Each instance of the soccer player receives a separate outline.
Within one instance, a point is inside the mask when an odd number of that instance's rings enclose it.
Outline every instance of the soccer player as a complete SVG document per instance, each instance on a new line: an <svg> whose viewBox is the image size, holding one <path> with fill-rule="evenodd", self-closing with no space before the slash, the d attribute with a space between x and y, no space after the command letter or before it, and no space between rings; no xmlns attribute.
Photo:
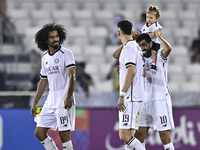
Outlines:
<svg viewBox="0 0 200 150"><path fill-rule="evenodd" d="M152 53L151 49L153 44L151 39L149 35L144 33L139 35L136 39L136 41L142 49L145 62L145 67L146 75L144 79L145 83L144 82L145 88L145 99L143 102L141 112L139 127L135 134L135 137L138 138L141 143L145 146L144 141L150 127L152 127L158 131L165 150L174 150L174 147L170 137L170 130L174 129L174 123L172 114L172 110L171 97L168 89L167 82L168 82L167 77L167 71L169 55L172 49L168 42L164 40L161 36L163 31L157 29L155 32L156 37L158 38L162 45L163 49L158 50L157 57L157 71L155 72L150 71L152 59ZM118 59L121 52L119 47L112 56Z"/></svg>
<svg viewBox="0 0 200 150"><path fill-rule="evenodd" d="M32 106L30 111L33 116L36 116L36 112L37 104L41 97L48 82L49 88L49 93L45 102L42 110L39 116L35 132L36 136L47 150L58 150L53 140L46 134L49 129L53 129L54 130L58 128L60 138L63 146L63 150L73 150L73 146L70 137L70 131L74 131L75 121L75 100L73 92L74 92L75 80L75 69L76 67L74 57L71 51L61 46L61 45L66 38L66 31L63 26L54 23L50 23L43 26L43 28L38 31L35 36L35 41L39 49L45 51L42 57L41 65L40 80L37 89L36 95Z"/></svg>
<svg viewBox="0 0 200 150"><path fill-rule="evenodd" d="M133 129L137 130L138 128L139 123L140 111L141 106L144 99L144 90L143 73L144 75L143 68L144 62L143 62L141 50L139 46L136 42L137 41L133 41L132 34L132 23L126 20L123 20L117 23L118 27L117 31L118 37L120 40L123 46L119 59L120 69L120 95L118 100L119 118L119 136L121 140L125 143L125 150L129 149L146 150L138 139L134 137L134 134L132 134Z"/></svg>
<svg viewBox="0 0 200 150"><path fill-rule="evenodd" d="M157 69L156 63L157 61L157 52L160 48L160 42L156 37L154 31L160 29L162 29L162 27L158 22L158 21L160 17L160 13L159 9L155 6L150 5L146 13L146 22L142 28L140 32L143 33L148 33L151 38L153 43L152 50L152 60L151 69L152 71L156 71Z"/></svg>
<svg viewBox="0 0 200 150"><path fill-rule="evenodd" d="M151 49L153 44L148 34L140 34L136 39L137 42L140 46L143 52L145 63L146 76L145 79L145 99L142 106L141 112L140 125L139 129L135 135L136 135L139 140L143 143L146 135L149 129L149 127L152 127L158 131L165 150L174 150L174 147L170 137L170 130L175 128L174 127L174 122L172 112L171 96L169 92L167 82L168 82L167 75L167 71L169 55L172 49L168 42L164 40L161 36L162 32L161 30L156 30L155 33L156 37L158 38L162 45L163 49L158 50L157 55L157 71L152 73L150 70L150 65L152 61L152 54Z"/></svg>

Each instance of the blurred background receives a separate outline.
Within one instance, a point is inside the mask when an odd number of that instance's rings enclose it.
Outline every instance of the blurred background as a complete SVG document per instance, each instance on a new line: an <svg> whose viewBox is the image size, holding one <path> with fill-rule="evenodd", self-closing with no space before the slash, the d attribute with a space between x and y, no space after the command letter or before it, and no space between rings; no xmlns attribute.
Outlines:
<svg viewBox="0 0 200 150"><path fill-rule="evenodd" d="M172 51L169 58L168 75L169 83L169 87L172 94L172 100L176 129L172 131L172 139L177 150L200 149L200 124L198 113L200 114L200 10L200 0L0 0L0 108L0 149L5 150L15 150L30 149L44 149L34 135L35 124L29 110L32 104L39 79L41 52L34 42L34 35L44 24L52 22L64 25L67 32L67 40L64 42L63 46L71 50L74 54L77 65L77 78L75 91L77 104L77 110L76 131L72 133L72 137L75 150L123 150L123 145L118 137L118 118L117 105L119 84L118 81L118 75L115 71L118 62L111 56L120 43L116 34L117 26L117 22L122 19L127 19L133 23L133 30L140 30L145 22L145 14L149 5L159 6L161 17L158 22L163 26L163 37L172 45ZM148 150L162 148L157 132L150 131L146 141ZM49 134L57 140L57 144L60 145L60 141L56 132L50 131ZM40 101L39 106L42 106L46 98L48 88ZM17 141L11 145L10 141Z"/></svg>

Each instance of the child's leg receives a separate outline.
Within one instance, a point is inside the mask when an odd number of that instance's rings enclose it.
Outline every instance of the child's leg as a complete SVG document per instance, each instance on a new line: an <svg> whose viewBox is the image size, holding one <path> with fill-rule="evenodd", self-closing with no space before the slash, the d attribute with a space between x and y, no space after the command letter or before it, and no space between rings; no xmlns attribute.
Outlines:
<svg viewBox="0 0 200 150"><path fill-rule="evenodd" d="M156 66L157 58L157 52L155 50L151 50L152 56L152 64L153 62Z"/></svg>
<svg viewBox="0 0 200 150"><path fill-rule="evenodd" d="M156 65L157 59L157 52L155 50L151 50L152 56L152 60L151 69L152 71L156 71L157 69Z"/></svg>

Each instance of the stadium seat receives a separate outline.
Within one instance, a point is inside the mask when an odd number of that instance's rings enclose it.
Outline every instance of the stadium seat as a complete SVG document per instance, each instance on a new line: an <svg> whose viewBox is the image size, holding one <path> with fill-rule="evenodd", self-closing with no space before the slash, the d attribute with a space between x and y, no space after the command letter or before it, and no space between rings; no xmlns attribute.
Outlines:
<svg viewBox="0 0 200 150"><path fill-rule="evenodd" d="M26 63L30 62L30 55L26 54L19 54L18 57L18 62L21 63L25 63L26 61Z"/></svg>
<svg viewBox="0 0 200 150"><path fill-rule="evenodd" d="M116 14L120 14L124 15L125 19L132 21L130 22L134 22L134 19L135 21L137 17L133 10L118 10L117 9Z"/></svg>
<svg viewBox="0 0 200 150"><path fill-rule="evenodd" d="M93 27L89 29L89 36L91 44L105 45L106 43L106 41L108 36L108 32L106 27L102 26L100 27Z"/></svg>
<svg viewBox="0 0 200 150"><path fill-rule="evenodd" d="M185 28L193 28L191 29L195 28L198 28L200 25L199 20L198 19L194 20L190 20L186 21L183 19L181 22L181 23L184 29Z"/></svg>
<svg viewBox="0 0 200 150"><path fill-rule="evenodd" d="M57 10L58 8L57 2L55 1L41 1L43 2L39 2L39 9L44 10Z"/></svg>
<svg viewBox="0 0 200 150"><path fill-rule="evenodd" d="M172 64L174 65L169 65L168 67L168 71L169 75L172 74L177 74L181 76L184 75L184 69L183 64Z"/></svg>
<svg viewBox="0 0 200 150"><path fill-rule="evenodd" d="M198 74L200 77L200 65L198 64L186 64L185 67L185 73L188 75L194 74Z"/></svg>
<svg viewBox="0 0 200 150"><path fill-rule="evenodd" d="M164 1L163 4L164 9L169 10L177 11L178 12L183 10L184 8L182 3L180 2L182 1Z"/></svg>
<svg viewBox="0 0 200 150"><path fill-rule="evenodd" d="M160 17L161 21L169 20L168 21L170 22L172 20L177 20L177 14L175 10L162 10L161 15L161 19Z"/></svg>
<svg viewBox="0 0 200 150"><path fill-rule="evenodd" d="M175 82L168 82L168 85L170 93L173 93L171 94L176 93L180 93L181 92L181 88L179 83Z"/></svg>
<svg viewBox="0 0 200 150"><path fill-rule="evenodd" d="M76 57L77 56L82 56L83 54L83 50L81 46L77 45L70 45L65 47L70 50L71 50L74 55L75 59Z"/></svg>
<svg viewBox="0 0 200 150"><path fill-rule="evenodd" d="M98 10L94 12L94 15L95 25L99 26L103 25L107 27L109 27L111 24L114 17L114 13L110 10Z"/></svg>
<svg viewBox="0 0 200 150"><path fill-rule="evenodd" d="M106 62L102 63L99 65L99 72L101 76L101 80L106 80L107 75L109 74L112 68L112 64L108 63L104 63Z"/></svg>
<svg viewBox="0 0 200 150"><path fill-rule="evenodd" d="M97 92L113 92L113 84L112 80L107 80L109 81L100 81L97 83L95 83L95 87Z"/></svg>
<svg viewBox="0 0 200 150"><path fill-rule="evenodd" d="M180 82L181 86L182 92L200 92L200 85L196 82Z"/></svg>
<svg viewBox="0 0 200 150"><path fill-rule="evenodd" d="M49 12L44 10L39 10L35 11L31 11L31 21L32 19L31 25L34 26L39 26L41 27L46 23L52 22L52 20L51 16Z"/></svg>
<svg viewBox="0 0 200 150"><path fill-rule="evenodd" d="M185 8L189 11L190 10L194 11L195 9L195 11L199 11L200 5L199 0L193 0L193 2L190 0L191 1L187 1L186 4L187 7Z"/></svg>
<svg viewBox="0 0 200 150"><path fill-rule="evenodd" d="M179 11L177 12L178 18L178 19L183 21L187 20L188 21L192 20L196 21L198 18L197 13L193 10L186 10L188 11L182 10L184 11Z"/></svg>
<svg viewBox="0 0 200 150"><path fill-rule="evenodd" d="M36 1L23 1L21 2L20 3L20 9L23 10L27 10L29 11L32 10L30 11L38 9L38 5L37 5Z"/></svg>
<svg viewBox="0 0 200 150"><path fill-rule="evenodd" d="M13 10L8 12L9 16L13 19L16 20L20 19L21 20L25 19L29 19L30 15L29 16L29 11L20 9L21 10Z"/></svg>
<svg viewBox="0 0 200 150"><path fill-rule="evenodd" d="M86 10L88 10L95 11L100 9L100 5L98 1L87 1L85 2L81 2L82 8Z"/></svg>
<svg viewBox="0 0 200 150"><path fill-rule="evenodd" d="M86 64L85 71L86 72L90 74L91 75L95 74L99 74L99 71L98 64Z"/></svg>
<svg viewBox="0 0 200 150"><path fill-rule="evenodd" d="M72 0L74 1L62 1L58 2L58 8L62 9L60 10L65 10L76 11L80 9L79 7L80 7L77 2L78 1Z"/></svg>
<svg viewBox="0 0 200 150"><path fill-rule="evenodd" d="M14 55L10 55L12 54L8 55L0 55L0 62L3 63L13 63L15 60Z"/></svg>
<svg viewBox="0 0 200 150"><path fill-rule="evenodd" d="M188 54L188 50L186 46L181 45L177 45L172 47L172 51L171 51L170 55L173 55L178 57L178 56L182 57L180 56L187 56Z"/></svg>
<svg viewBox="0 0 200 150"><path fill-rule="evenodd" d="M118 2L112 1L114 2L104 1L101 3L104 10L111 10L115 13L117 11L122 9L121 6L122 5Z"/></svg>
<svg viewBox="0 0 200 150"><path fill-rule="evenodd" d="M102 46L98 45L87 45L89 46L84 46L84 53L86 57L90 57L95 56L103 57L104 51L103 53L104 50Z"/></svg>
<svg viewBox="0 0 200 150"><path fill-rule="evenodd" d="M132 11L139 10L144 11L142 4L143 3L138 2L138 3L133 2L135 1L132 2L133 1L129 2L126 3L124 2L121 3L122 5L123 10L128 10Z"/></svg>
<svg viewBox="0 0 200 150"><path fill-rule="evenodd" d="M67 10L53 10L52 13L52 18L55 20L60 19L58 20L62 19L65 20L66 19L70 19L71 21L72 17L71 11Z"/></svg>
<svg viewBox="0 0 200 150"><path fill-rule="evenodd" d="M0 54L5 55L14 55L20 52L20 50L21 50L19 46L16 46L12 44L3 44L1 48Z"/></svg>

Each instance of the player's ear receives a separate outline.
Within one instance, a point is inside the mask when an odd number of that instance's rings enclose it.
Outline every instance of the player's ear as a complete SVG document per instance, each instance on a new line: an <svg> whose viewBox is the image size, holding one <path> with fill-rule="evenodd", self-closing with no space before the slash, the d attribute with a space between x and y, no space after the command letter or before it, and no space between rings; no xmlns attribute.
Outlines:
<svg viewBox="0 0 200 150"><path fill-rule="evenodd" d="M153 45L152 40L150 43L150 47L154 46Z"/></svg>
<svg viewBox="0 0 200 150"><path fill-rule="evenodd" d="M120 35L120 31L121 30L117 29L117 34L119 38Z"/></svg>

